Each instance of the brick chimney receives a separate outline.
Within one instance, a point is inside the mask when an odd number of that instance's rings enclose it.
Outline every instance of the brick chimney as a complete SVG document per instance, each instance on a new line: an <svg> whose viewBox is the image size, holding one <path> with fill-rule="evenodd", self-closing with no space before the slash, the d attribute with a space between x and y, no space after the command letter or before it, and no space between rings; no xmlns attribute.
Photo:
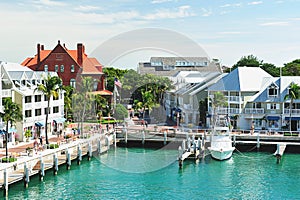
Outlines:
<svg viewBox="0 0 300 200"><path fill-rule="evenodd" d="M40 65L40 53L41 47L39 46L41 46L38 42L37 47L37 65L36 69L39 69Z"/></svg>
<svg viewBox="0 0 300 200"><path fill-rule="evenodd" d="M41 45L41 50L44 50L44 45Z"/></svg>
<svg viewBox="0 0 300 200"><path fill-rule="evenodd" d="M84 47L82 43L78 43L77 46L77 63L80 65L78 66L82 66L83 62Z"/></svg>

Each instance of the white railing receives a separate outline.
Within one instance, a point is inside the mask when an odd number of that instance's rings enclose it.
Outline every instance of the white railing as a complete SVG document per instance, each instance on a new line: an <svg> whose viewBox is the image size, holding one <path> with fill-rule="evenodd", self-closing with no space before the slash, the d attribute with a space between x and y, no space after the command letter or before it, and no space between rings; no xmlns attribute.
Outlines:
<svg viewBox="0 0 300 200"><path fill-rule="evenodd" d="M217 111L217 113L222 114L239 114L240 113L240 109L238 108L219 108Z"/></svg>
<svg viewBox="0 0 300 200"><path fill-rule="evenodd" d="M293 109L291 110L292 116L293 114L296 115L300 115L300 109ZM290 110L289 109L285 109L284 112L284 114L290 114Z"/></svg>
<svg viewBox="0 0 300 200"><path fill-rule="evenodd" d="M2 98L5 97L11 97L11 90L2 90Z"/></svg>
<svg viewBox="0 0 300 200"><path fill-rule="evenodd" d="M238 102L242 99L238 96L227 96L225 97L229 100L227 101L234 102Z"/></svg>
<svg viewBox="0 0 300 200"><path fill-rule="evenodd" d="M245 108L245 114L264 114L264 108Z"/></svg>

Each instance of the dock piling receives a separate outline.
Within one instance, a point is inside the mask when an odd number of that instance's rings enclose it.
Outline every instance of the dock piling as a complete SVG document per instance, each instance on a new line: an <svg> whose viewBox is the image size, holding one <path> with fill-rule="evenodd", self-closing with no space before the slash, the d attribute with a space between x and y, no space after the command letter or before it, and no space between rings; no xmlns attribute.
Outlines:
<svg viewBox="0 0 300 200"><path fill-rule="evenodd" d="M66 151L66 169L69 170L71 165L71 154L68 148Z"/></svg>
<svg viewBox="0 0 300 200"><path fill-rule="evenodd" d="M8 173L6 168L4 171L4 197L8 197Z"/></svg>
<svg viewBox="0 0 300 200"><path fill-rule="evenodd" d="M257 135L257 147L259 150L260 146L260 141L259 132Z"/></svg>
<svg viewBox="0 0 300 200"><path fill-rule="evenodd" d="M88 144L88 161L91 160L92 154L92 146L90 141Z"/></svg>
<svg viewBox="0 0 300 200"><path fill-rule="evenodd" d="M167 133L168 132L164 131L164 145L168 144L167 143Z"/></svg>
<svg viewBox="0 0 300 200"><path fill-rule="evenodd" d="M114 146L116 149L117 143L116 132L114 131L113 135L114 141Z"/></svg>
<svg viewBox="0 0 300 200"><path fill-rule="evenodd" d="M101 140L99 138L97 141L97 148L98 154L101 154Z"/></svg>
<svg viewBox="0 0 300 200"><path fill-rule="evenodd" d="M142 133L142 144L145 144L145 133L143 129L141 133Z"/></svg>
<svg viewBox="0 0 300 200"><path fill-rule="evenodd" d="M41 156L40 160L40 164L39 177L40 181L42 181L44 176L45 176L45 162L44 164L43 159Z"/></svg>
<svg viewBox="0 0 300 200"><path fill-rule="evenodd" d="M57 175L58 167L58 157L56 152L53 156L53 169L54 175Z"/></svg>
<svg viewBox="0 0 300 200"><path fill-rule="evenodd" d="M24 187L27 188L28 187L29 179L29 170L27 164L28 163L24 163Z"/></svg>
<svg viewBox="0 0 300 200"><path fill-rule="evenodd" d="M82 149L80 144L78 144L77 149L77 163L79 166L82 160Z"/></svg>

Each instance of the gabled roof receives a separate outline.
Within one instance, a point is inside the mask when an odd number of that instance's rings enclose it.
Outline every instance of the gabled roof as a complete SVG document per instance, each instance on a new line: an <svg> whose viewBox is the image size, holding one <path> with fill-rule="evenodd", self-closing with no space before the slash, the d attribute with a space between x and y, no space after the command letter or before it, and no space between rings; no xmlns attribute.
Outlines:
<svg viewBox="0 0 300 200"><path fill-rule="evenodd" d="M96 58L86 58L85 60L84 58L83 65L83 69L82 74L104 74L101 70L102 65L100 64Z"/></svg>
<svg viewBox="0 0 300 200"><path fill-rule="evenodd" d="M83 62L81 67L83 68L82 73L87 74L105 74L103 73L102 72L102 64L95 58L89 58L84 52L84 47L83 49L82 58ZM63 49L64 53L65 52L79 65L77 62L78 58L78 50L70 50L60 44L60 41L53 50L47 50L41 49L40 52L40 62L41 62L47 58L54 49L58 48L58 47ZM34 57L30 57L25 59L21 64L21 65L29 67L32 66L37 65L38 56L37 53Z"/></svg>
<svg viewBox="0 0 300 200"><path fill-rule="evenodd" d="M288 89L291 83L295 83L299 85L300 85L300 77L298 76L283 76L281 77L277 77L269 78L268 81L265 82L265 84L257 94L250 99L250 101L255 102L282 102L284 101L284 97L288 94ZM268 94L268 90L271 85L273 85L273 84L277 86L279 90L279 94L278 97L269 97Z"/></svg>
<svg viewBox="0 0 300 200"><path fill-rule="evenodd" d="M224 77L215 84L209 87L208 90L211 91L260 91L261 88L263 83L264 78L268 77L272 77L272 76L260 68L258 67L238 67L226 76Z"/></svg>

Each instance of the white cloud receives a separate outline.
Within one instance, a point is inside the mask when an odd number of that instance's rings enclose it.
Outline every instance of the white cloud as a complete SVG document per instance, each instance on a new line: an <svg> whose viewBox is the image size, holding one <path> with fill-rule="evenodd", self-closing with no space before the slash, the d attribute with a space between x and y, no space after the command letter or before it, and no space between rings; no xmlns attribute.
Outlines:
<svg viewBox="0 0 300 200"><path fill-rule="evenodd" d="M279 21L277 22L269 22L260 24L260 26L287 26L291 24L289 22Z"/></svg>
<svg viewBox="0 0 300 200"><path fill-rule="evenodd" d="M234 4L225 4L220 6L221 8L232 7L238 7L242 5L241 3L238 3Z"/></svg>
<svg viewBox="0 0 300 200"><path fill-rule="evenodd" d="M62 2L51 0L37 0L33 2L36 4L38 4L46 6L65 6L66 4Z"/></svg>
<svg viewBox="0 0 300 200"><path fill-rule="evenodd" d="M204 8L201 9L203 14L202 15L202 16L207 17L211 15L212 15L212 11Z"/></svg>
<svg viewBox="0 0 300 200"><path fill-rule="evenodd" d="M252 1L254 2L249 2L248 5L258 5L263 3L263 1Z"/></svg>
<svg viewBox="0 0 300 200"><path fill-rule="evenodd" d="M153 4L157 4L161 3L170 2L174 0L152 0L151 3Z"/></svg>
<svg viewBox="0 0 300 200"><path fill-rule="evenodd" d="M82 19L85 23L90 24L99 24L103 23L106 24L117 23L123 21L139 18L139 13L135 11L130 11L126 12L119 12L106 14L88 13L81 13L77 16L82 22Z"/></svg>
<svg viewBox="0 0 300 200"><path fill-rule="evenodd" d="M81 5L75 8L75 10L76 10L85 12L98 10L102 10L102 8L96 6L92 6L86 5L85 6Z"/></svg>
<svg viewBox="0 0 300 200"><path fill-rule="evenodd" d="M191 6L186 5L184 6L179 7L176 9L171 10L169 9L160 9L155 12L156 13L150 14L149 14L144 17L143 18L147 20L167 19L182 18L186 17L195 16L195 14L194 13L189 11L190 7Z"/></svg>

